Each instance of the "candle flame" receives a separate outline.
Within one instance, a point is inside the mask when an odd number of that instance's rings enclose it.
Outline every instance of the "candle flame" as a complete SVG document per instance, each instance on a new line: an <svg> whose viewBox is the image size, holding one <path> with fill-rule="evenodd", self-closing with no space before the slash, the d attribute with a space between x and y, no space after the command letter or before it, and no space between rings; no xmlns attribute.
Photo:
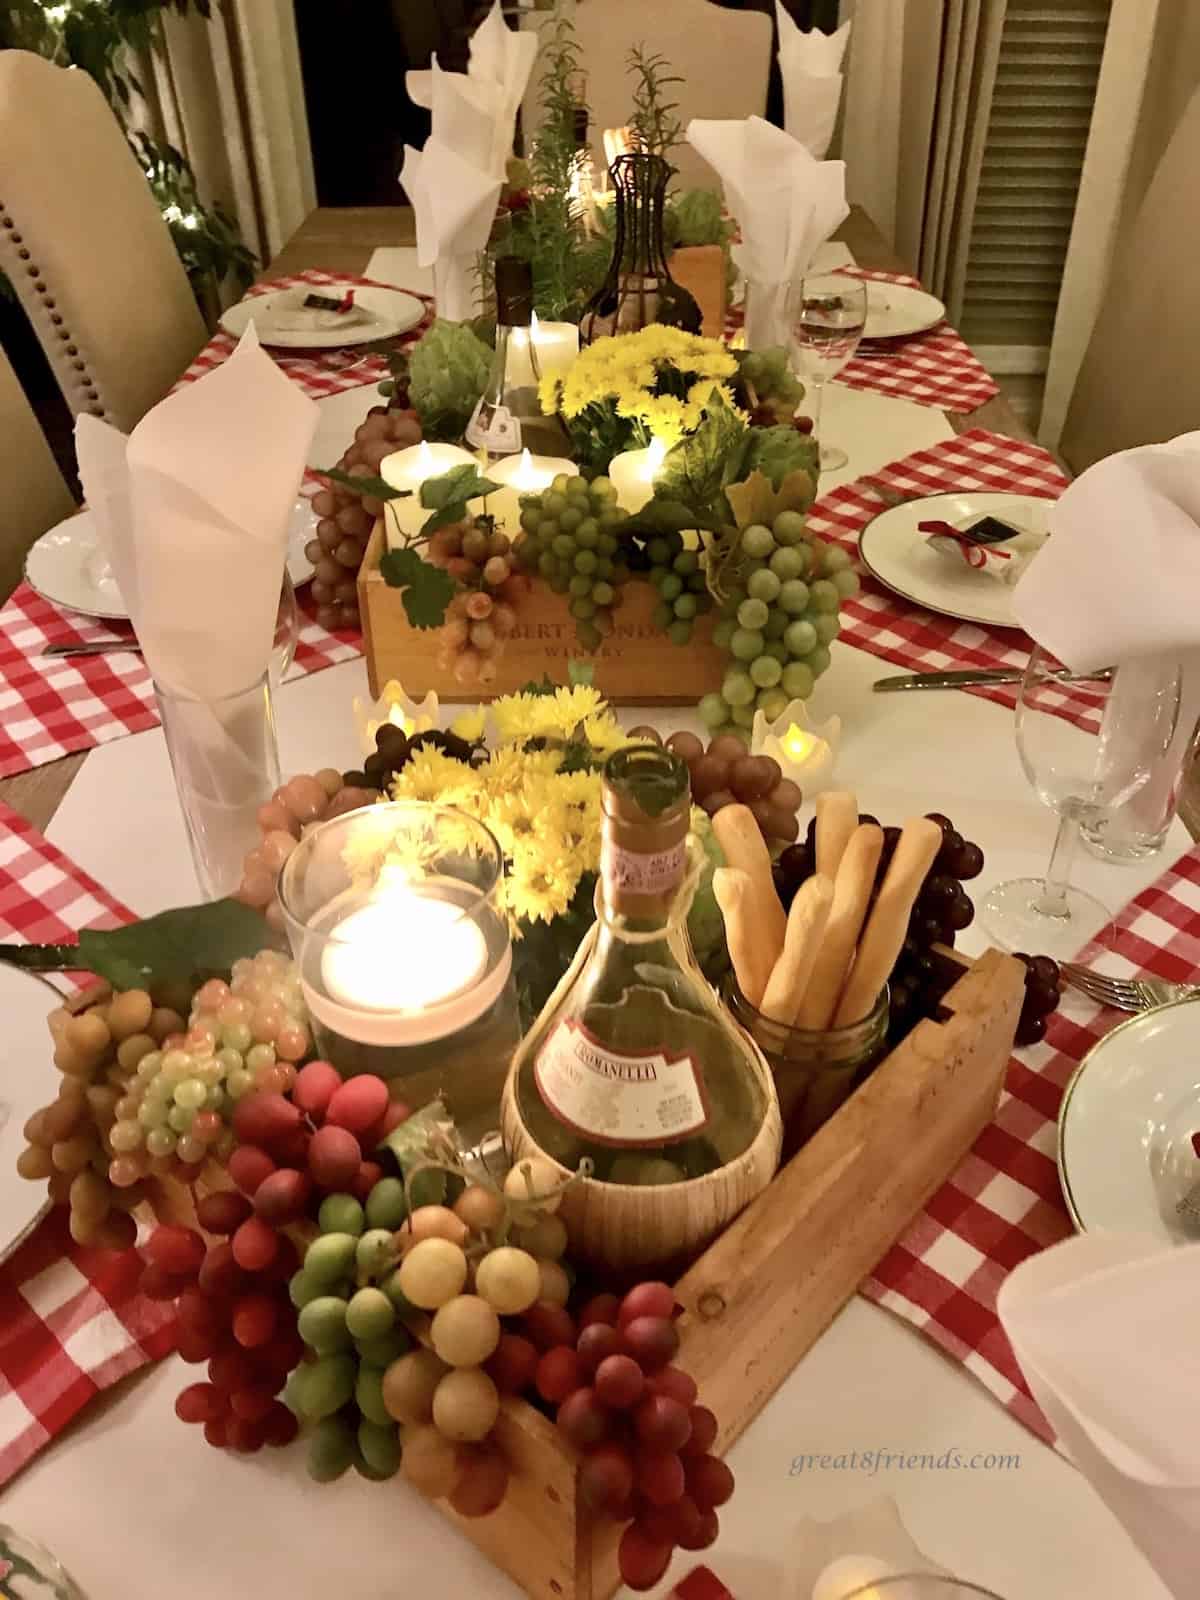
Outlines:
<svg viewBox="0 0 1200 1600"><path fill-rule="evenodd" d="M434 467L433 455L427 440L422 440L419 447L417 470L427 474L432 474Z"/></svg>
<svg viewBox="0 0 1200 1600"><path fill-rule="evenodd" d="M539 326L539 321L535 310L531 312L530 333L530 338L535 340L537 335Z"/></svg>
<svg viewBox="0 0 1200 1600"><path fill-rule="evenodd" d="M667 453L667 446L661 438L655 436L648 447L646 466L647 477L653 479L662 465Z"/></svg>
<svg viewBox="0 0 1200 1600"><path fill-rule="evenodd" d="M789 727L782 741L782 746L789 759L800 761L807 758L814 750L818 742L817 737L812 733L799 727L793 723Z"/></svg>
<svg viewBox="0 0 1200 1600"><path fill-rule="evenodd" d="M518 489L527 489L532 490L543 486L533 465L532 459L528 448L523 448L518 466L513 474L512 486Z"/></svg>

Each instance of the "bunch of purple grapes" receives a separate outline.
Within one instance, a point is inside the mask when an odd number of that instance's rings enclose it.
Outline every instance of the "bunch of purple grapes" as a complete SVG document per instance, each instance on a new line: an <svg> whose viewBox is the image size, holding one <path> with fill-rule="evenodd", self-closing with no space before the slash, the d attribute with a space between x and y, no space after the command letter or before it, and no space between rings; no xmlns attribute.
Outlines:
<svg viewBox="0 0 1200 1600"><path fill-rule="evenodd" d="M963 884L979 876L985 863L982 848L962 836L944 814L929 813L943 831L943 842L913 907L906 938L889 982L890 1005L889 1040L894 1047L923 1018L936 1018L946 993L962 973L957 963L938 954L935 946L954 947L956 935L972 923L976 910ZM1045 1033L1047 1016L1058 1006L1060 995L1058 968L1048 957L1021 956L1026 968L1025 997L1015 1039L1021 1046L1039 1041ZM805 839L783 851L774 869L777 890L786 909L800 886L815 870L815 817L809 824ZM887 825L874 891L877 895L900 838L901 828ZM859 823L878 823L877 818L863 813Z"/></svg>

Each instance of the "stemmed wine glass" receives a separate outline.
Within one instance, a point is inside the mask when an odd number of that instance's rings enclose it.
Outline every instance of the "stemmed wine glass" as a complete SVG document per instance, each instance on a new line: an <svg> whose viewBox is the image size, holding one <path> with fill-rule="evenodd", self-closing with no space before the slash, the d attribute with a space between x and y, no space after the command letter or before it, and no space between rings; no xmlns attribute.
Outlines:
<svg viewBox="0 0 1200 1600"><path fill-rule="evenodd" d="M1042 803L1058 813L1059 826L1045 877L1009 880L992 888L981 904L981 920L988 933L1006 949L1041 952L1057 960L1070 959L1110 916L1102 902L1069 882L1081 825L1096 829L1148 783L1171 745L1180 709L1180 678L1177 670L1135 680L1137 692L1130 692L1120 670L1065 680L1066 669L1050 652L1034 647L1019 692L1015 726L1017 747L1023 770ZM1061 714L1068 697L1091 699L1097 710L1088 728L1081 728Z"/></svg>
<svg viewBox="0 0 1200 1600"><path fill-rule="evenodd" d="M819 448L819 463L821 470L835 470L847 465L848 457L844 449L823 446L820 423L824 385L851 359L862 336L867 316L867 288L862 280L835 273L806 276L793 284L788 296L788 321L793 361L797 375L809 382L814 390L813 429Z"/></svg>

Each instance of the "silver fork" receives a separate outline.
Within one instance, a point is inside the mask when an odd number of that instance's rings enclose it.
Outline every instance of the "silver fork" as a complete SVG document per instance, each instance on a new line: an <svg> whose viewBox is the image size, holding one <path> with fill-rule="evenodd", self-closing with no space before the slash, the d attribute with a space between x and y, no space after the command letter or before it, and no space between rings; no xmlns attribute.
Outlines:
<svg viewBox="0 0 1200 1600"><path fill-rule="evenodd" d="M1059 968L1063 976L1071 985L1099 1003L1122 1011L1138 1013L1181 1000L1200 997L1200 985L1181 984L1152 979L1131 979L1115 978L1074 963L1062 963Z"/></svg>

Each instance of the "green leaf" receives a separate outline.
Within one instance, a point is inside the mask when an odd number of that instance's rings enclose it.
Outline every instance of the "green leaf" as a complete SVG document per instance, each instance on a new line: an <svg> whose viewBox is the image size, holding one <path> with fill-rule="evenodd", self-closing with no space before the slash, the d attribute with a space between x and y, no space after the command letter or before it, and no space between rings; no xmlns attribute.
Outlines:
<svg viewBox="0 0 1200 1600"><path fill-rule="evenodd" d="M278 936L260 912L229 898L200 905L170 909L153 917L108 930L82 929L76 945L4 946L0 958L30 970L89 971L119 989L146 988L156 995L185 995L185 1006L195 988L212 976L227 977L235 960L279 943Z"/></svg>
<svg viewBox="0 0 1200 1600"><path fill-rule="evenodd" d="M655 499L680 501L693 511L709 510L726 483L736 476L745 434L749 431L740 417L719 392L714 392L706 406L704 420L694 434L682 441L667 454L655 482Z"/></svg>
<svg viewBox="0 0 1200 1600"><path fill-rule="evenodd" d="M426 561L412 547L386 552L380 562L380 570L389 585L403 590L402 599L410 625L420 629L440 626L444 622L446 609L456 590L455 580L446 572Z"/></svg>
<svg viewBox="0 0 1200 1600"><path fill-rule="evenodd" d="M405 1174L429 1158L430 1139L451 1120L443 1102L439 1099L427 1104L393 1129L385 1138L381 1147L390 1151Z"/></svg>
<svg viewBox="0 0 1200 1600"><path fill-rule="evenodd" d="M780 425L775 427L750 429L737 478L743 481L757 469L770 479L773 487L778 489L785 477L796 471L806 471L810 476L815 489L817 478L817 447L813 435L801 433L792 426Z"/></svg>
<svg viewBox="0 0 1200 1600"><path fill-rule="evenodd" d="M466 514L469 501L497 492L500 486L482 475L474 462L460 465L435 478L427 479L422 483L420 493L421 504L432 512L421 528L422 535L430 534L439 528L461 520Z"/></svg>
<svg viewBox="0 0 1200 1600"><path fill-rule="evenodd" d="M316 474L361 494L384 501L388 501L411 496L411 491L397 489L378 476L349 473L338 468L314 468L310 469Z"/></svg>

